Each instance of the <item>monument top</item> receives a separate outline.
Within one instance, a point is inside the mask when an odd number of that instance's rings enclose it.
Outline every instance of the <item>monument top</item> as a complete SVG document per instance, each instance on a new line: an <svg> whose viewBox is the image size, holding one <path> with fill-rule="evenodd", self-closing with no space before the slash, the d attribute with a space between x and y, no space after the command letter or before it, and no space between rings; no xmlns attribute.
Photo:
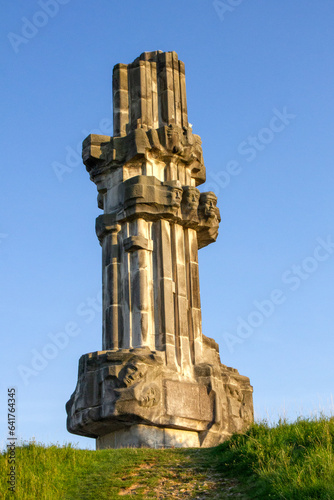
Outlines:
<svg viewBox="0 0 334 500"><path fill-rule="evenodd" d="M137 128L142 128L146 130L155 129L167 125L175 125L181 127L188 127L188 122L184 63L178 59L176 52L153 51L143 53L130 64L116 64L113 70L113 104L114 126L114 136L124 136Z"/></svg>

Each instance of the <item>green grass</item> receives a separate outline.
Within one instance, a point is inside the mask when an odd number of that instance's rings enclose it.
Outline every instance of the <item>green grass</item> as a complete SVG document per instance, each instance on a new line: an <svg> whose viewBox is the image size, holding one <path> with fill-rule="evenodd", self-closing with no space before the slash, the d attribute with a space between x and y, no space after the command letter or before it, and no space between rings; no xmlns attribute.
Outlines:
<svg viewBox="0 0 334 500"><path fill-rule="evenodd" d="M226 498L225 491L239 493L239 498L262 499L334 499L334 418L323 417L315 419L299 419L293 424L283 421L271 429L265 422L253 425L246 434L233 436L229 441L215 448L207 449L172 449L168 450L136 449L105 450L96 452L91 450L80 450L70 446L45 446L33 443L16 447L16 467L17 481L15 498L28 500L79 499L86 500L122 498L133 498L134 491L137 499L162 498ZM0 498L8 499L15 497L8 491L7 474L9 470L8 455L4 452L0 456Z"/></svg>
<svg viewBox="0 0 334 500"><path fill-rule="evenodd" d="M163 498L171 498L176 489L190 491L192 496L187 498L198 498L198 494L206 489L205 482L207 478L206 471L212 464L201 464L200 456L203 450L173 449L165 450L143 449L128 449L93 451L89 450L79 450L70 446L60 447L55 446L45 447L38 444L31 443L16 449L17 477L16 498L28 500L78 499L83 500L109 499L118 498L121 491L123 498L133 498L132 493L135 489L137 499L157 498L156 491L172 495ZM6 454L2 454L0 464L0 491L4 492L4 499L12 498L12 494L7 492L6 475L8 468L7 458Z"/></svg>
<svg viewBox="0 0 334 500"><path fill-rule="evenodd" d="M235 435L227 442L215 449L220 453L220 471L241 478L244 485L248 481L251 487L249 491L250 497L258 499L274 498L291 500L300 499L334 499L334 418L320 417L322 418L306 419L300 418L293 424L284 420L280 421L276 427L271 428L264 422L255 425L244 435Z"/></svg>

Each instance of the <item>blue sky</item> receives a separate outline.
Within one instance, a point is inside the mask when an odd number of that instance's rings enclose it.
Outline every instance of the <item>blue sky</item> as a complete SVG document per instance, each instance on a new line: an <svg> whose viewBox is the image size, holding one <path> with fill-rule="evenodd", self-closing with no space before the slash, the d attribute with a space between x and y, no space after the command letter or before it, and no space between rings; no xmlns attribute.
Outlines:
<svg viewBox="0 0 334 500"><path fill-rule="evenodd" d="M93 130L112 136L111 87L112 68L117 62L129 63L145 50L174 50L185 63L189 119L202 139L208 181L200 189L216 191L222 219L218 241L199 252L203 332L219 342L222 362L249 376L254 387L256 417L274 420L285 413L290 419L319 410L332 412L334 362L333 308L334 298L333 160L334 152L333 34L334 12L332 1L258 0L139 2L131 0L125 2L60 0L34 2L9 2L2 14L0 37L2 41L2 161L0 241L1 288L0 292L1 358L1 445L7 437L6 414L7 387L17 387L17 431L24 440L32 437L47 443L71 441L93 449L95 441L66 433L65 404L75 388L79 356L101 348L101 252L93 227L97 216L96 189L80 160L81 141Z"/></svg>

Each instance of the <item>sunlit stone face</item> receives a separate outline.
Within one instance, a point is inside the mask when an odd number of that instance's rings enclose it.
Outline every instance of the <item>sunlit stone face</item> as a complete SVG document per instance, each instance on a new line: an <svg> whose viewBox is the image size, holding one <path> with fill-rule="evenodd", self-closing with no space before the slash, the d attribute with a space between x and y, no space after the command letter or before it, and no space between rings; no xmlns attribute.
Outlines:
<svg viewBox="0 0 334 500"><path fill-rule="evenodd" d="M123 377L123 381L127 387L137 382L141 379L142 379L146 371L144 367L140 367L135 363L130 363L124 368Z"/></svg>
<svg viewBox="0 0 334 500"><path fill-rule="evenodd" d="M193 211L197 210L199 202L200 197L200 193L199 192L196 188L189 186L188 186L184 188L182 202L184 206L185 210Z"/></svg>
<svg viewBox="0 0 334 500"><path fill-rule="evenodd" d="M215 193L208 192L210 193L202 193L201 198L201 202L203 213L205 217L210 218L215 217L216 215L217 197L213 194Z"/></svg>
<svg viewBox="0 0 334 500"><path fill-rule="evenodd" d="M182 195L182 189L177 187L173 187L170 193L171 201L171 206L174 207L179 208L181 203Z"/></svg>

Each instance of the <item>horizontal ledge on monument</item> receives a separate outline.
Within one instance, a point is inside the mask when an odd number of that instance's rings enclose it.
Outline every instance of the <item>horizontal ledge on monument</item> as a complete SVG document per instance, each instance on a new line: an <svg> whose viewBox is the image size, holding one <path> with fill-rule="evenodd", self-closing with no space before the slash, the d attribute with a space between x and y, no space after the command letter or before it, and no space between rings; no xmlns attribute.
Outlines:
<svg viewBox="0 0 334 500"><path fill-rule="evenodd" d="M98 182L99 176L106 175L116 169L125 166L131 167L133 163L136 168L143 160L163 162L166 166L173 161L179 167L188 168L196 185L202 184L206 179L201 144L201 138L193 133L191 127L181 127L172 125L152 129L137 128L126 135L112 137L103 135L91 134L84 140L82 153L83 161L94 182Z"/></svg>
<svg viewBox="0 0 334 500"><path fill-rule="evenodd" d="M133 355L142 356L146 359L152 358L155 362L161 360L164 354L164 351L153 350L148 346L140 346L142 347L121 348L98 351L87 353L82 355L79 362L83 362L87 361L89 363L96 361L108 361L109 359L112 361L117 358L126 357L132 357Z"/></svg>
<svg viewBox="0 0 334 500"><path fill-rule="evenodd" d="M126 238L123 243L124 249L126 252L133 252L141 249L151 251L153 251L153 240L150 240L142 236L131 236L127 238Z"/></svg>

